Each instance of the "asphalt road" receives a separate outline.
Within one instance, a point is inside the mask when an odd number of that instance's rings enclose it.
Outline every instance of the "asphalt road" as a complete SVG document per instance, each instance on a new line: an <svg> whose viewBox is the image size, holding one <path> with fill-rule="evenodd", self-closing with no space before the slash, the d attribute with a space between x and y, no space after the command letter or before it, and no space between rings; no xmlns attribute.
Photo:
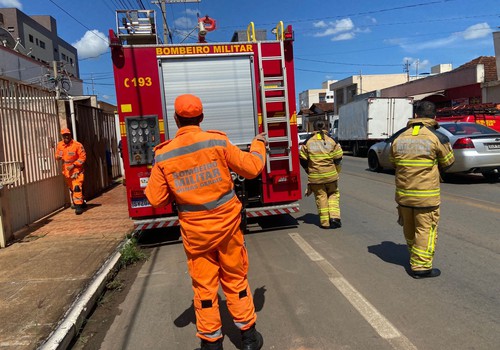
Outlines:
<svg viewBox="0 0 500 350"><path fill-rule="evenodd" d="M301 200L301 212L293 217L269 218L254 225L246 238L250 261L249 277L258 314L257 327L264 336L264 349L284 350L367 349L498 349L500 342L500 183L488 183L479 176L462 176L442 185L441 221L434 265L443 271L439 279L415 280L407 275L408 255L401 228L396 222L396 205L394 201L394 175L389 172L373 173L368 171L366 158L345 157L340 182L343 228L335 230L319 229L313 196ZM101 331L102 342L92 348L108 349L196 349L199 345L195 332L192 292L182 245L178 242L165 242L166 238L176 237L177 231L147 232L142 242L161 241L150 248L151 256L141 267L121 303L109 312L115 316ZM225 334L224 350L239 349L239 332L235 327L227 310L224 295L220 293L223 330Z"/></svg>

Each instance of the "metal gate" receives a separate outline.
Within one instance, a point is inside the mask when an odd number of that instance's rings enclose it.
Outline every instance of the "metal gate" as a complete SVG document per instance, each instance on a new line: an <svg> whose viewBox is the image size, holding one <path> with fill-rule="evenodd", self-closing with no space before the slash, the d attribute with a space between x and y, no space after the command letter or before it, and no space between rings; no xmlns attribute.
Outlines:
<svg viewBox="0 0 500 350"><path fill-rule="evenodd" d="M15 81L1 78L0 86L0 164L19 164L22 170L9 179L2 174L3 187L0 191L1 218L0 235L0 247L4 246L12 239L13 233L53 212L64 205L65 200L64 183L59 171L59 167L54 158L55 146L59 138L59 121L54 93L39 87L31 86Z"/></svg>

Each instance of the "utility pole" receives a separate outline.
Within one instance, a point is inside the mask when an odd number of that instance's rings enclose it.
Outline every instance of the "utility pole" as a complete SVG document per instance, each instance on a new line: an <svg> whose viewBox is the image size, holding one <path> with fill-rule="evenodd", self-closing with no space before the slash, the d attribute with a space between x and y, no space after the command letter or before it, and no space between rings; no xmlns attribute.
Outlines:
<svg viewBox="0 0 500 350"><path fill-rule="evenodd" d="M360 70L359 78L360 82L360 90L359 94L362 94L363 93L362 82L362 78L363 80L362 75L362 70Z"/></svg>
<svg viewBox="0 0 500 350"><path fill-rule="evenodd" d="M166 4L183 3L198 3L202 1L200 0L159 0L152 3L159 4L160 4L161 11L162 15L163 31L163 40L164 44L168 44L168 28L167 21L166 8Z"/></svg>
<svg viewBox="0 0 500 350"><path fill-rule="evenodd" d="M168 37L167 33L168 27L167 29L166 12L166 0L160 0L162 16L163 28L163 40L164 44L168 44Z"/></svg>
<svg viewBox="0 0 500 350"><path fill-rule="evenodd" d="M60 93L58 75L58 61L53 61L53 68L55 87L56 97L57 101L60 97Z"/></svg>
<svg viewBox="0 0 500 350"><path fill-rule="evenodd" d="M410 65L409 60L406 60L406 61L404 65L404 71L407 75L407 82L409 82L410 81L410 77L409 72L410 74Z"/></svg>
<svg viewBox="0 0 500 350"><path fill-rule="evenodd" d="M92 88L92 94L95 95L94 82L93 73L91 73Z"/></svg>

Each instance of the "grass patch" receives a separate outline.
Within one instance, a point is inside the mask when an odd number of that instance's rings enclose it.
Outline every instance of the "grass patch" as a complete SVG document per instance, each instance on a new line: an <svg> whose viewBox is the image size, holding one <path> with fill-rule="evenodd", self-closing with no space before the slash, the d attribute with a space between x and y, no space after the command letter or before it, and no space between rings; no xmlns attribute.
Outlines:
<svg viewBox="0 0 500 350"><path fill-rule="evenodd" d="M120 251L121 255L120 260L120 269L136 263L137 262L146 260L149 256L138 247L136 239L130 239Z"/></svg>

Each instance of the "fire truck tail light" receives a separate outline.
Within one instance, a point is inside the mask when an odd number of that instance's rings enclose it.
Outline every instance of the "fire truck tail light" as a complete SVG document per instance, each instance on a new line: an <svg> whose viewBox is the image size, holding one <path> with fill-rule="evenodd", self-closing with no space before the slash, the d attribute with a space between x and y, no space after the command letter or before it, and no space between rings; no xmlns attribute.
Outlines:
<svg viewBox="0 0 500 350"><path fill-rule="evenodd" d="M452 148L455 149L464 149L475 148L475 147L471 139L469 138L461 138L457 140L456 141Z"/></svg>
<svg viewBox="0 0 500 350"><path fill-rule="evenodd" d="M297 183L297 176L293 175L281 175L277 176L274 176L273 179L273 184L290 183Z"/></svg>
<svg viewBox="0 0 500 350"><path fill-rule="evenodd" d="M146 197L143 190L132 190L131 193L131 198L144 198Z"/></svg>

